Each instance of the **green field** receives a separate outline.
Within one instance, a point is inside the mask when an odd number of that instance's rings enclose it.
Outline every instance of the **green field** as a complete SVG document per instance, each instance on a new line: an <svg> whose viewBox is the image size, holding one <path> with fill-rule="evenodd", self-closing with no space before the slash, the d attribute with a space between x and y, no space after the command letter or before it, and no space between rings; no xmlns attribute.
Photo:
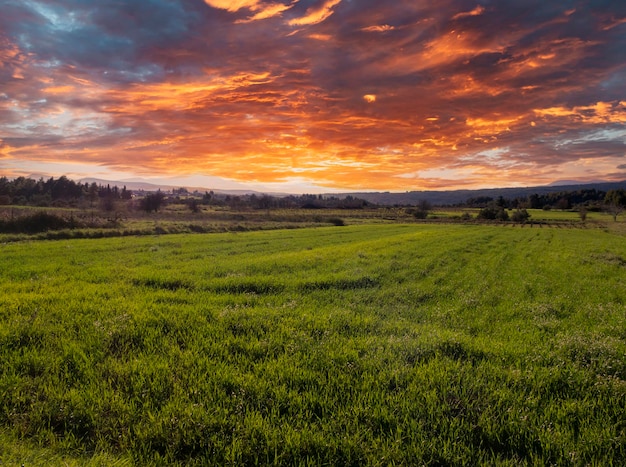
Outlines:
<svg viewBox="0 0 626 467"><path fill-rule="evenodd" d="M617 230L458 224L380 224L267 231L19 242L0 246L0 465L625 465L626 456L626 237Z"/></svg>

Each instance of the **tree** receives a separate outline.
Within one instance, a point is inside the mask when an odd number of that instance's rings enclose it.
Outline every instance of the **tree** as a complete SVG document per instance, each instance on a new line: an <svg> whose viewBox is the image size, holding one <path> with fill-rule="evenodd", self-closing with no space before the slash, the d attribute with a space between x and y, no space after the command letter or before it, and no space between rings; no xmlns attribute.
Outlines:
<svg viewBox="0 0 626 467"><path fill-rule="evenodd" d="M429 201L427 200L421 200L417 203L417 207L413 213L414 217L418 219L426 219L431 209L431 205Z"/></svg>
<svg viewBox="0 0 626 467"><path fill-rule="evenodd" d="M608 206L608 211L613 215L614 221L617 221L617 216L623 212L626 207L626 189L616 189L614 190L610 190L606 193L605 198L605 202Z"/></svg>
<svg viewBox="0 0 626 467"><path fill-rule="evenodd" d="M128 190L127 190L126 186L124 186L120 194L121 199L125 200L129 200L132 199L132 192Z"/></svg>
<svg viewBox="0 0 626 467"><path fill-rule="evenodd" d="M153 212L157 212L161 208L165 201L165 196L160 190L155 193L151 193L147 195L140 201L140 208L148 213Z"/></svg>
<svg viewBox="0 0 626 467"><path fill-rule="evenodd" d="M528 204L531 209L537 209L543 207L539 204L541 204L541 202L538 194L531 194L528 198Z"/></svg>
<svg viewBox="0 0 626 467"><path fill-rule="evenodd" d="M93 207L94 203L98 197L98 189L99 191L98 185L94 182L93 182L89 185L88 190L88 197L90 204L91 207Z"/></svg>
<svg viewBox="0 0 626 467"><path fill-rule="evenodd" d="M116 209L117 205L115 198L112 196L107 196L100 199L100 207L103 211L108 212L112 212Z"/></svg>
<svg viewBox="0 0 626 467"><path fill-rule="evenodd" d="M567 210L571 208L570 202L568 198L566 197L562 197L557 201L556 205L557 209L563 210Z"/></svg>
<svg viewBox="0 0 626 467"><path fill-rule="evenodd" d="M191 198L188 202L187 205L189 209L190 209L192 213L199 213L201 210L199 201L195 198Z"/></svg>
<svg viewBox="0 0 626 467"><path fill-rule="evenodd" d="M273 203L273 198L270 196L265 194L259 198L257 202L258 204L259 209L264 209L268 211L268 213Z"/></svg>

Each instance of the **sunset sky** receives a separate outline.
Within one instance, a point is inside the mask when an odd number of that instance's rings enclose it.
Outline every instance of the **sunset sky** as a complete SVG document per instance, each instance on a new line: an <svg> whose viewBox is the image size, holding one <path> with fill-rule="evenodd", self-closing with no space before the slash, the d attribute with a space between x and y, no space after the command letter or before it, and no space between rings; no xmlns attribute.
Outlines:
<svg viewBox="0 0 626 467"><path fill-rule="evenodd" d="M0 0L0 175L11 177L34 174L126 180L138 178L181 185L294 192L440 190L541 185L559 181L626 180L626 1L427 0Z"/></svg>

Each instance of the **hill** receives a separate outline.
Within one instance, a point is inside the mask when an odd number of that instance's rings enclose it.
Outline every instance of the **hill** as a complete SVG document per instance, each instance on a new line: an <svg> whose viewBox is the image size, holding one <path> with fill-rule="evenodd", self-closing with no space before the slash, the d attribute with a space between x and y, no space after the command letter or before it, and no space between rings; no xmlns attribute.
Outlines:
<svg viewBox="0 0 626 467"><path fill-rule="evenodd" d="M470 190L440 191L413 191L401 193L385 192L366 192L344 193L335 196L352 196L379 205L415 205L421 201L427 201L434 205L444 206L462 204L469 198L490 197L495 199L501 196L507 199L523 198L535 194L541 194L575 191L585 189L594 189L604 191L626 188L626 180L619 182L603 182L587 184L559 185L538 186L532 187L501 188Z"/></svg>
<svg viewBox="0 0 626 467"><path fill-rule="evenodd" d="M156 190L169 191L183 187L181 185L165 184L159 184L138 180L130 180L114 181L96 178L83 178L78 181L84 183L95 183L98 185L108 185L121 187L126 186L128 190L133 190L137 191L141 190L146 191L158 191ZM215 189L203 187L194 187L186 186L185 188L191 192L197 191L198 192L212 191L216 193L232 195L261 194L260 192L252 190L236 189Z"/></svg>

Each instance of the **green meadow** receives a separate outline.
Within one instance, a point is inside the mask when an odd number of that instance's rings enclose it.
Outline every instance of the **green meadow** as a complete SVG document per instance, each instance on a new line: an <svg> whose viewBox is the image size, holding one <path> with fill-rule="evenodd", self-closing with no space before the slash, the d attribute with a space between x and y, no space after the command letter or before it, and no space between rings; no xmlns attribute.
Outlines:
<svg viewBox="0 0 626 467"><path fill-rule="evenodd" d="M0 245L0 465L356 465L626 465L626 237L623 231L604 228L568 228L466 224L366 224L250 232L28 241Z"/></svg>

